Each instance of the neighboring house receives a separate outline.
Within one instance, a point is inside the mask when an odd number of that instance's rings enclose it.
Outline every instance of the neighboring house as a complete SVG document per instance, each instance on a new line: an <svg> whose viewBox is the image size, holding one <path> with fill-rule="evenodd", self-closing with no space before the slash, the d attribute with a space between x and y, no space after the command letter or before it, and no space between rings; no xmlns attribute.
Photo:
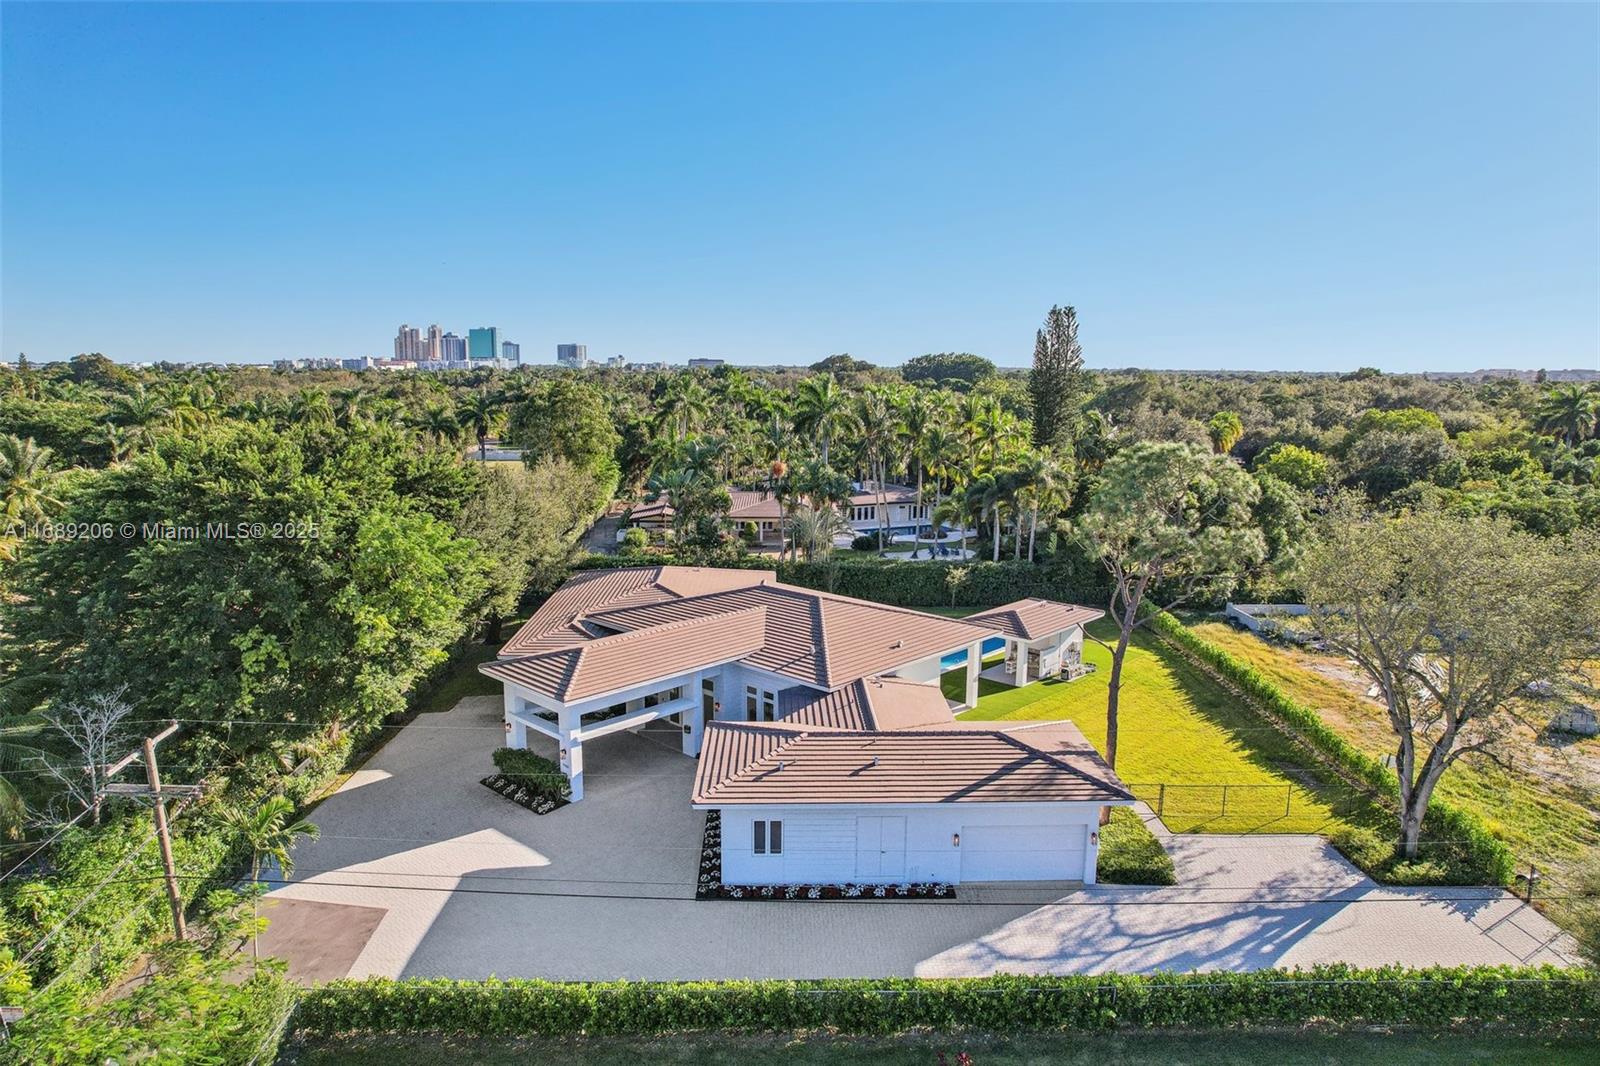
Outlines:
<svg viewBox="0 0 1600 1066"><path fill-rule="evenodd" d="M1100 813L1105 806L1131 804L1134 798L1070 723L982 723L957 721L938 683L945 669L965 670L964 707L975 706L983 645L1015 639L1046 644L1056 659L1075 639L1065 630L1014 639L999 624L947 618L781 584L773 572L663 566L579 573L553 595L481 671L503 683L508 745L526 748L530 729L554 739L575 800L582 799L586 741L663 718L680 725L683 754L701 758L692 801L697 808L722 811L724 882L750 884L1048 879L1094 880ZM1002 610L1044 618L1043 601L1025 601ZM1054 603L1048 625L1089 610Z"/></svg>
<svg viewBox="0 0 1600 1066"><path fill-rule="evenodd" d="M732 505L726 517L737 531L748 525L755 526L757 545L781 546L783 535L783 513L776 496L765 490L730 489ZM890 535L910 535L929 526L932 509L931 499L926 497L919 506L915 487L887 483L884 487L884 505L887 509ZM879 492L869 483L856 483L852 496L842 510L843 517L856 535L877 533L881 526ZM664 496L655 501L636 504L629 512L626 524L653 530L670 528L673 510Z"/></svg>

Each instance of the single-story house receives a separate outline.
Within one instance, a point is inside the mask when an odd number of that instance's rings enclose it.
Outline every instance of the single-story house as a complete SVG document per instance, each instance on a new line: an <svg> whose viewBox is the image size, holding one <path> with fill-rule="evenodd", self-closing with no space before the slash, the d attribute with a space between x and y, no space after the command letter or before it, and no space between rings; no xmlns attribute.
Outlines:
<svg viewBox="0 0 1600 1066"><path fill-rule="evenodd" d="M782 584L772 571L661 566L595 571L576 575L553 595L481 671L502 682L508 746L526 748L530 731L553 738L575 801L582 799L585 741L664 718L681 726L682 752L700 759L691 803L722 814L724 882L748 884L1069 879L1093 882L1101 811L1134 802L1132 795L1069 722L985 723L959 721L953 711L976 704L983 644L1000 639L1039 643L1057 662L1071 635L1015 636L991 622L953 619ZM938 685L942 672L965 669L964 704L951 705ZM1010 608L1049 627L1072 615L1069 604L1050 614L1026 601Z"/></svg>

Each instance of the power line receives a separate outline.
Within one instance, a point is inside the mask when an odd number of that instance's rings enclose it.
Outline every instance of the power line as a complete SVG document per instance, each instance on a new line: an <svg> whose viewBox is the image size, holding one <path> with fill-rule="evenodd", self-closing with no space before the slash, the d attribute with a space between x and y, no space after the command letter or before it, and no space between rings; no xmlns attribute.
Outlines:
<svg viewBox="0 0 1600 1066"><path fill-rule="evenodd" d="M1091 899L1076 899L1070 895L1057 900L1001 900L846 898L833 900L773 899L777 902L830 903L934 902L949 906L1103 907L1108 906L1195 906L1241 904L1282 905L1328 904L1333 905L1454 902L1484 902L1507 901L1522 904L1528 902L1501 889L1483 888L1476 894L1446 894L1418 888L1418 894L1366 895L1350 898L1338 896L1204 898L1162 899L1117 899L1113 893L1153 890L1204 893L1206 889L1185 890L1179 886L1118 886ZM648 901L712 902L681 896L563 891L545 892L503 888L476 888L455 886L403 885L350 881L300 881L262 876L258 883L307 888L361 888L388 891L589 899L610 899ZM1587 900L1600 898L1600 893L1571 893L1538 897L1539 901ZM128 884L154 880L163 875L156 874L122 879ZM688 889L697 887L693 882L650 882ZM205 880L210 874L178 875L183 880ZM1482 894L1501 891L1501 896ZM877 886L862 885L869 890Z"/></svg>
<svg viewBox="0 0 1600 1066"><path fill-rule="evenodd" d="M90 813L92 809L87 807L68 822L61 825L54 834L40 844L32 851L17 862L13 868L0 876L0 883L22 870L28 862L56 841L78 822Z"/></svg>

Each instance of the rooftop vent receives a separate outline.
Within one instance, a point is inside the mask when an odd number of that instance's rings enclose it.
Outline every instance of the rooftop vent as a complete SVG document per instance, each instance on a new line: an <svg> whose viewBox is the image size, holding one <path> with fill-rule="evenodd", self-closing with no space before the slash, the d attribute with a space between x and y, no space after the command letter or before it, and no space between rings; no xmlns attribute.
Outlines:
<svg viewBox="0 0 1600 1066"><path fill-rule="evenodd" d="M897 640L890 646L892 650L902 648L904 644L904 640Z"/></svg>

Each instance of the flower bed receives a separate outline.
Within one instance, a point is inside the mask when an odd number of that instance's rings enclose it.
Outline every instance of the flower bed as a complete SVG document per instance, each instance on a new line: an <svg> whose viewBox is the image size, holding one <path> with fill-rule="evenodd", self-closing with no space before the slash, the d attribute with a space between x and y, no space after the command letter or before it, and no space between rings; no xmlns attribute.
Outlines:
<svg viewBox="0 0 1600 1066"><path fill-rule="evenodd" d="M956 895L955 886L946 883L924 882L897 884L867 884L849 883L770 885L729 885L721 881L721 843L720 812L708 811L706 821L696 891L696 899L791 900L876 900L953 899Z"/></svg>
<svg viewBox="0 0 1600 1066"><path fill-rule="evenodd" d="M480 783L507 799L537 814L547 814L567 804L565 800L557 800L535 788L531 787L525 782L501 773L496 773L481 779Z"/></svg>

